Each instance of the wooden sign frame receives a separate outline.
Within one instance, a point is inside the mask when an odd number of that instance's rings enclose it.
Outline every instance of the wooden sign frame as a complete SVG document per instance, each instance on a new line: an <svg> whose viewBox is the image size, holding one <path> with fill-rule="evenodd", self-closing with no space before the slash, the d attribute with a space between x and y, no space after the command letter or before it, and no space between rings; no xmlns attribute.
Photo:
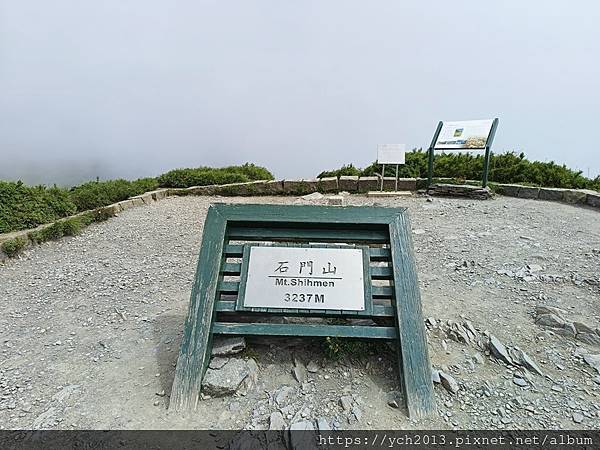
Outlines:
<svg viewBox="0 0 600 450"><path fill-rule="evenodd" d="M196 409L203 377L211 357L213 334L313 336L331 336L388 339L397 341L400 383L406 408L410 417L425 417L435 412L432 378L411 236L411 230L407 208L313 206L298 205L215 204L210 206L205 220L202 243L170 399L170 409L179 411ZM369 247L369 290L374 300L367 313L378 326L316 324L242 323L220 320L219 314L249 313L238 309L239 281L226 281L230 277L242 277L244 273L244 245L238 242L261 242L332 246L342 243ZM331 318L365 318L362 311L344 311L255 308L251 313L290 315Z"/></svg>

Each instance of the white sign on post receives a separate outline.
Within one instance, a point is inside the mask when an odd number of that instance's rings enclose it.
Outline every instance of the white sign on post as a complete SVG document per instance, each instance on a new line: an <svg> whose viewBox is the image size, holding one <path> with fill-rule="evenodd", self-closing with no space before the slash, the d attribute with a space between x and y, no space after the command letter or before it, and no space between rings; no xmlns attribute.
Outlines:
<svg viewBox="0 0 600 450"><path fill-rule="evenodd" d="M321 309L363 311L365 307L365 293L363 263L363 250L354 248L335 248L250 246L243 307Z"/></svg>
<svg viewBox="0 0 600 450"><path fill-rule="evenodd" d="M434 147L436 149L470 149L474 150L481 149L485 149L486 145L493 123L493 119L481 120L443 122L442 128Z"/></svg>
<svg viewBox="0 0 600 450"><path fill-rule="evenodd" d="M405 160L406 144L378 144L377 150L377 160L378 164L405 164Z"/></svg>

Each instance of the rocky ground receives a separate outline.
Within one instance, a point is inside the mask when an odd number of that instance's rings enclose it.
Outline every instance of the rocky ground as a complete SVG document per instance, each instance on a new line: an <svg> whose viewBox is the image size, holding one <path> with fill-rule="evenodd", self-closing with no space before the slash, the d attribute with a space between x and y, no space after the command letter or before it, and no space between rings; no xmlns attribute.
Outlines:
<svg viewBox="0 0 600 450"><path fill-rule="evenodd" d="M313 200L290 197L237 198L193 197L173 198L125 211L112 220L89 227L81 235L36 247L0 267L0 349L0 428L121 429L213 428L238 429L333 427L342 429L503 428L600 428L600 216L597 211L562 204L500 197L486 201L415 197L374 199L363 196L349 196L346 203L409 207L435 384L438 415L422 421L410 421L398 406L396 354L388 344L355 344L333 358L321 339L273 338L220 342L207 376L207 383L197 411L187 417L166 410L200 243L203 218L211 201L309 203Z"/></svg>

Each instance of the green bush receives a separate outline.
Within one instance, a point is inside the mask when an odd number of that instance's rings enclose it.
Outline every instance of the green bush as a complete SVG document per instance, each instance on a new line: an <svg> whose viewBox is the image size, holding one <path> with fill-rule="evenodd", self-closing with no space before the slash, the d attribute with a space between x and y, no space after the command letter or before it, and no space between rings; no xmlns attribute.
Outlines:
<svg viewBox="0 0 600 450"><path fill-rule="evenodd" d="M587 189L600 190L600 176L593 179L589 179L583 176L581 171L575 171L564 166L551 162L528 161L523 153L507 152L500 154L492 154L490 161L489 181L497 183L508 183L529 184L537 186L578 189ZM459 180L481 180L483 172L484 158L483 154L474 155L470 153L437 153L434 160L434 177L439 178L451 178ZM416 149L407 153L405 164L399 167L399 177L422 178L427 178L428 158L427 152ZM381 172L381 165L374 163L362 170L354 168L351 164L332 171L322 172L319 177L348 175L372 176ZM384 176L395 176L395 166L388 165Z"/></svg>
<svg viewBox="0 0 600 450"><path fill-rule="evenodd" d="M48 223L72 214L76 211L76 205L71 201L68 191L55 187L49 188L42 186L28 186L20 182L6 182L0 181L0 233L15 231L32 228L44 223Z"/></svg>
<svg viewBox="0 0 600 450"><path fill-rule="evenodd" d="M129 181L122 179L98 182L89 182L75 187L70 190L70 196L72 201L80 212L112 204L143 193L149 191L155 190L158 186L157 180L153 178L145 178L134 181Z"/></svg>
<svg viewBox="0 0 600 450"><path fill-rule="evenodd" d="M3 242L1 247L3 252L9 257L13 257L19 253L26 245L27 241L23 237L19 237Z"/></svg>
<svg viewBox="0 0 600 450"><path fill-rule="evenodd" d="M241 166L232 166L221 168L213 168L207 167L176 169L168 172L158 177L158 183L160 187L179 188L185 188L193 186L199 186L216 185L245 182L263 180L272 180L274 177L267 169L247 163Z"/></svg>

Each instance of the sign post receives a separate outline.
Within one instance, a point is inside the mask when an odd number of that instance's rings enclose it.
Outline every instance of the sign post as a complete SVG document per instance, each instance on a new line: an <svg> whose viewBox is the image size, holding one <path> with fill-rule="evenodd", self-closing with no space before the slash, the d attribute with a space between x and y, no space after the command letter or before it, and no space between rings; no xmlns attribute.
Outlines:
<svg viewBox="0 0 600 450"><path fill-rule="evenodd" d="M436 412L428 351L408 213L406 208L223 204L210 206L205 222L201 248L168 408L179 411L196 409L203 378L211 357L213 335L326 336L396 340L400 387L404 396L404 404L411 418L425 417ZM343 320L333 324L324 320L320 322L272 323L267 315L330 319L371 319L375 325L355 325Z"/></svg>
<svg viewBox="0 0 600 450"><path fill-rule="evenodd" d="M485 150L484 164L482 180L482 187L486 188L488 181L489 166L491 155L491 148L499 120L497 118L488 120L480 120L439 122L428 150L428 187L432 185L433 176L434 154L434 150L465 150L469 151L476 150Z"/></svg>
<svg viewBox="0 0 600 450"><path fill-rule="evenodd" d="M382 165L381 187L380 189L382 192L384 188L385 168L386 164L395 164L395 191L398 191L398 168L400 164L405 164L405 160L406 144L378 144L378 151L377 162Z"/></svg>

